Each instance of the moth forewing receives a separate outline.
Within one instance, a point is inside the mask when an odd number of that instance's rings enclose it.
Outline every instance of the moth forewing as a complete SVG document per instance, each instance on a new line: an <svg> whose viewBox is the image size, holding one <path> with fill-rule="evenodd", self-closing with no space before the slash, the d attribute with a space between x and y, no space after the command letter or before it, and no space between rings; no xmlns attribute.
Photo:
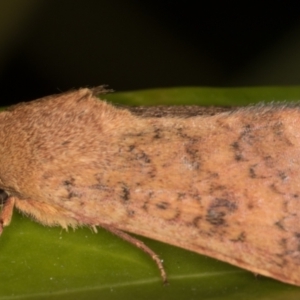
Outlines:
<svg viewBox="0 0 300 300"><path fill-rule="evenodd" d="M53 96L13 107L0 115L0 164L0 188L9 195L1 214L1 228L9 224L13 206L44 224L50 226L75 227L79 225L100 226L141 248L153 258L160 269L162 277L166 281L165 271L157 255L145 245L125 232L135 233L225 261L256 273L268 276L291 284L300 285L300 229L299 214L300 179L299 133L299 106L273 105L230 110L224 109L190 116L181 109L169 109L164 117L157 111L148 114L135 110L115 107L95 97L95 90L81 89L80 90ZM179 115L169 111L181 111Z"/></svg>

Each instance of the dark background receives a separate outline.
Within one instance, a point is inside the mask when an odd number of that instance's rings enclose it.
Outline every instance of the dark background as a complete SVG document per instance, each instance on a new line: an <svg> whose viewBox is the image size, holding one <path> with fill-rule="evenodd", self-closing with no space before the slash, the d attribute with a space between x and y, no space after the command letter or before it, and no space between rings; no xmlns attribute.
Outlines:
<svg viewBox="0 0 300 300"><path fill-rule="evenodd" d="M4 105L34 99L45 95L80 87L107 84L117 91L176 86L222 86L300 85L300 6L297 1L268 1L252 2L210 1L132 0L0 0L0 104Z"/></svg>

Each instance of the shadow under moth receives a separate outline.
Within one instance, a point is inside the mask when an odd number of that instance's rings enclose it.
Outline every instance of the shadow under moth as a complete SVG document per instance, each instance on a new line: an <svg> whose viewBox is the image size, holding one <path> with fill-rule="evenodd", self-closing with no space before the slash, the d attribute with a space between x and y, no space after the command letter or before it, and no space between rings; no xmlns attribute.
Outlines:
<svg viewBox="0 0 300 300"><path fill-rule="evenodd" d="M81 89L14 106L0 113L0 182L2 209L0 219L0 232L10 223L14 206L44 225L68 227L86 226L103 228L140 248L150 255L159 267L163 281L168 280L161 260L151 249L129 233L137 234L213 257L259 274L271 277L284 282L300 286L300 129L300 106L286 104L258 105L242 108L210 108L182 106L175 107L133 108L117 107L100 100L95 96L106 91L100 87L93 89Z"/></svg>

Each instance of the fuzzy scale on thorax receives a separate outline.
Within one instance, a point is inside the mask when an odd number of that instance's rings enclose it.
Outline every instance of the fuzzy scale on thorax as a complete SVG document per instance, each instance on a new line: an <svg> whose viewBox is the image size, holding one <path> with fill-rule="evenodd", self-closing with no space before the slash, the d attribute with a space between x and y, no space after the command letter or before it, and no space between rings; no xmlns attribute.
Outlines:
<svg viewBox="0 0 300 300"><path fill-rule="evenodd" d="M43 102L35 107L27 106L17 121L18 108L4 113L0 138L4 142L0 151L0 162L2 166L0 176L0 187L18 198L16 205L24 211L32 204L32 211L26 211L41 221L50 225L60 224L65 227L64 216L70 225L107 225L162 241L219 258L255 270L258 264L273 265L275 271L285 276L285 270L292 267L292 278L296 278L300 268L300 225L299 221L300 177L299 134L295 127L299 126L300 114L298 109L280 108L261 108L259 112L254 108L208 117L174 118L143 118L84 95L75 103L66 97L58 103ZM47 217L35 212L52 206L54 212ZM9 134L14 130L18 133L18 139ZM24 200L31 204L23 208ZM227 253L234 253L234 258Z"/></svg>

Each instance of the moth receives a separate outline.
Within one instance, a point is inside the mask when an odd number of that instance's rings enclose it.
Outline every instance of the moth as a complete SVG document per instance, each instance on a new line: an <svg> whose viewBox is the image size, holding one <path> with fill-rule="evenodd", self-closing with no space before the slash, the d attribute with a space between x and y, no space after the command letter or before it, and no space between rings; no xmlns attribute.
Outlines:
<svg viewBox="0 0 300 300"><path fill-rule="evenodd" d="M97 95L104 92L103 87L92 89L81 89L14 106L0 113L0 198L3 205L0 218L0 233L10 223L14 207L44 225L68 227L86 226L103 228L140 248L150 255L159 267L163 281L168 280L161 260L151 249L129 233L141 235L218 259L251 271L291 284L300 285L300 113L299 105L259 105L237 109L169 108L145 109L117 107L98 99Z"/></svg>

